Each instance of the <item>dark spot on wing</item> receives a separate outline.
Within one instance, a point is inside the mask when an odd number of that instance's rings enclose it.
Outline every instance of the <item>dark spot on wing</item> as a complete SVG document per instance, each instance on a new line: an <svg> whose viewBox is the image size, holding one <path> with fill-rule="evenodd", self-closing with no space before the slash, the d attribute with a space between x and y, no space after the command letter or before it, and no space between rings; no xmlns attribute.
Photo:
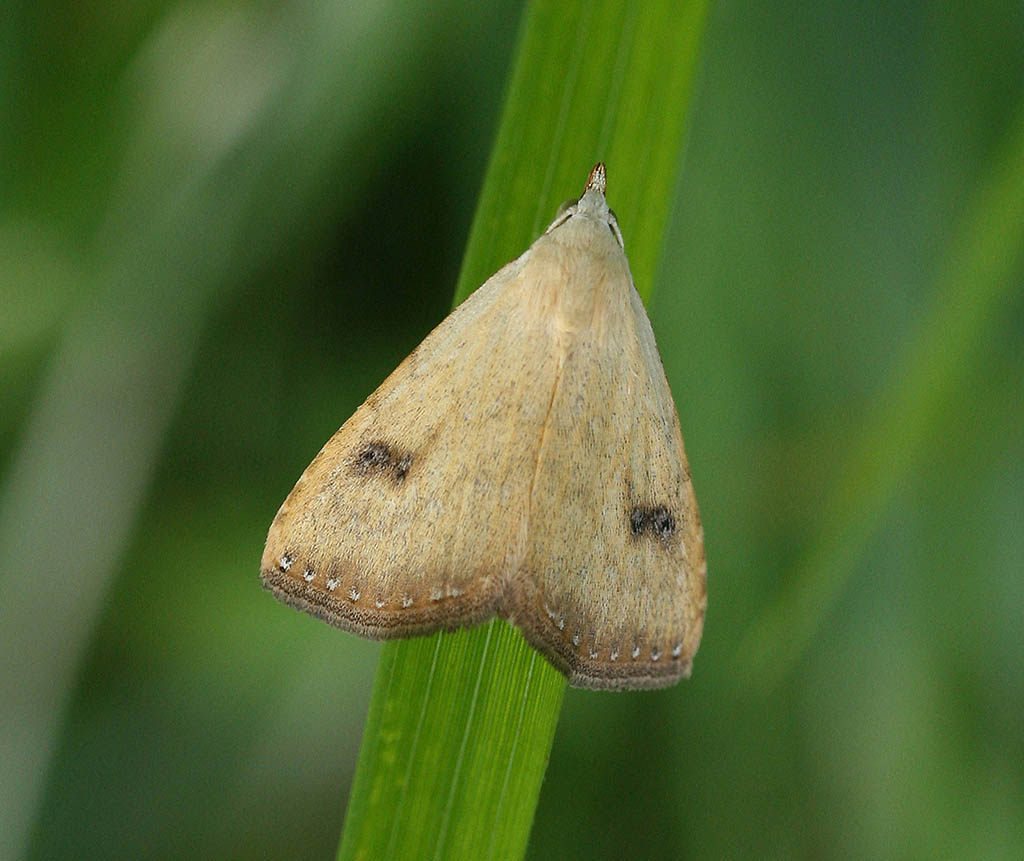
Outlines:
<svg viewBox="0 0 1024 861"><path fill-rule="evenodd" d="M650 513L649 521L654 532L661 538L666 541L675 532L675 519L665 506L659 506Z"/></svg>
<svg viewBox="0 0 1024 861"><path fill-rule="evenodd" d="M389 447L382 443L374 442L366 445L358 452L356 457L357 463L361 469L365 472L370 469L386 466L389 463L391 456Z"/></svg>
<svg viewBox="0 0 1024 861"><path fill-rule="evenodd" d="M630 513L629 518L630 531L633 536L638 536L646 532L666 542L673 536L676 528L675 518L665 505L656 506L635 506Z"/></svg>
<svg viewBox="0 0 1024 861"><path fill-rule="evenodd" d="M412 464L412 456L407 454L394 463L394 473L396 480L401 481L404 479Z"/></svg>
<svg viewBox="0 0 1024 861"><path fill-rule="evenodd" d="M352 462L356 472L362 476L379 475L390 477L397 483L401 483L405 478L413 464L413 458L410 453L400 451L386 443L379 441L372 441L361 446L356 452Z"/></svg>

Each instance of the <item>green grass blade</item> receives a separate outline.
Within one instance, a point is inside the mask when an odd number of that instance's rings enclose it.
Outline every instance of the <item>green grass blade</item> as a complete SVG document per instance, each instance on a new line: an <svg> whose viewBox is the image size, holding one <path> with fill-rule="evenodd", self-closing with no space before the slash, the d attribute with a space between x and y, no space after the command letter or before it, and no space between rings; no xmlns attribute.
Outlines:
<svg viewBox="0 0 1024 861"><path fill-rule="evenodd" d="M457 302L530 244L565 199L581 194L590 166L602 159L608 166L608 199L619 216L637 288L649 298L678 167L705 9L705 2L543 2L528 5L502 118L456 293ZM339 853L339 858L520 858L524 853L566 683L507 623L495 621L472 630L386 644L382 655Z"/></svg>
<svg viewBox="0 0 1024 861"><path fill-rule="evenodd" d="M785 590L754 624L738 651L738 672L752 688L766 690L781 681L793 668L836 603L902 481L945 433L939 424L944 409L953 409L982 354L989 334L1001 318L1005 304L1013 294L1024 243L1024 112L1020 110L961 222L938 275L935 303L931 314L861 432L857 442L839 472L819 533L792 575Z"/></svg>
<svg viewBox="0 0 1024 861"><path fill-rule="evenodd" d="M386 647L382 655L340 853L341 857L452 857L503 858L522 854L565 687L565 680L508 625L496 619L480 628L407 641ZM523 796L534 798L525 812L520 809Z"/></svg>
<svg viewBox="0 0 1024 861"><path fill-rule="evenodd" d="M643 298L649 298L678 167L699 41L705 14L705 2L681 3L570 3L538 2L530 5L502 119L456 292L459 303L499 267L523 252L553 217L562 201L581 194L590 166L602 159L608 167L608 199L622 226L634 281Z"/></svg>

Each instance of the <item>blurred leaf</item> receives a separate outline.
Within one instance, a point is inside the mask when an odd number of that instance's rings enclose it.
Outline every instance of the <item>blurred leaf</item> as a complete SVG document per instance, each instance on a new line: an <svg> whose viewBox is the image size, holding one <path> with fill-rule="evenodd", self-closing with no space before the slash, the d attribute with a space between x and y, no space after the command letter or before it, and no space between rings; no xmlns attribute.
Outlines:
<svg viewBox="0 0 1024 861"><path fill-rule="evenodd" d="M0 317L0 363L7 362L12 354L52 334L63 314L75 299L76 278L80 277L58 237L36 224L21 220L11 219L0 223L0 283L3 287L3 313Z"/></svg>
<svg viewBox="0 0 1024 861"><path fill-rule="evenodd" d="M761 690L773 687L790 673L837 601L899 487L930 446L942 443L942 411L951 409L985 353L985 345L1018 285L1017 272L1024 250L1024 108L1020 108L957 230L940 271L931 315L865 423L851 453L844 459L814 540L788 578L783 591L746 635L738 655L739 667L748 685Z"/></svg>

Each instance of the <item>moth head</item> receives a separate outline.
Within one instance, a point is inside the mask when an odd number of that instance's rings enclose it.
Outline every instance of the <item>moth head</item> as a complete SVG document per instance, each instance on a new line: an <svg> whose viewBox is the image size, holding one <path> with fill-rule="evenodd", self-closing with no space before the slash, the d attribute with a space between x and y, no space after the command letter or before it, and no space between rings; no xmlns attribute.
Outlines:
<svg viewBox="0 0 1024 861"><path fill-rule="evenodd" d="M545 233L552 232L575 217L583 217L605 222L621 248L624 248L624 241L614 212L609 208L605 197L606 181L606 170L603 163L597 163L590 173L586 187L580 198L566 201L560 206L555 220L550 224Z"/></svg>

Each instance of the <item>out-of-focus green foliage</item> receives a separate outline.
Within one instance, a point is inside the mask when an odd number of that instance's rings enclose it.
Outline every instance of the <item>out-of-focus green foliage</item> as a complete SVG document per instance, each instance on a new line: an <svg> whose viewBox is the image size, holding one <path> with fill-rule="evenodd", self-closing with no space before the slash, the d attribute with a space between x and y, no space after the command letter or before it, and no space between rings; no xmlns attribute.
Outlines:
<svg viewBox="0 0 1024 861"><path fill-rule="evenodd" d="M520 13L518 3L10 3L0 22L0 649L0 840L33 856L327 856L336 844L379 649L282 607L258 589L256 571L266 527L288 488L324 440L447 310L483 175ZM1001 298L864 537L826 606L796 606L795 630L811 630L790 668L766 693L736 671L742 645L786 592L820 538L841 471L939 310L965 231L1000 225L1000 212L978 213L1013 141L1024 92L1024 16L1018 3L859 6L836 1L712 5L695 108L651 313L682 421L709 543L709 617L692 680L668 691L631 695L568 692L529 848L532 858L775 855L1021 857L1024 684L1024 439L1024 319L1020 260L996 261L970 273L1000 272L1004 282L960 284L966 298L997 289Z"/></svg>

